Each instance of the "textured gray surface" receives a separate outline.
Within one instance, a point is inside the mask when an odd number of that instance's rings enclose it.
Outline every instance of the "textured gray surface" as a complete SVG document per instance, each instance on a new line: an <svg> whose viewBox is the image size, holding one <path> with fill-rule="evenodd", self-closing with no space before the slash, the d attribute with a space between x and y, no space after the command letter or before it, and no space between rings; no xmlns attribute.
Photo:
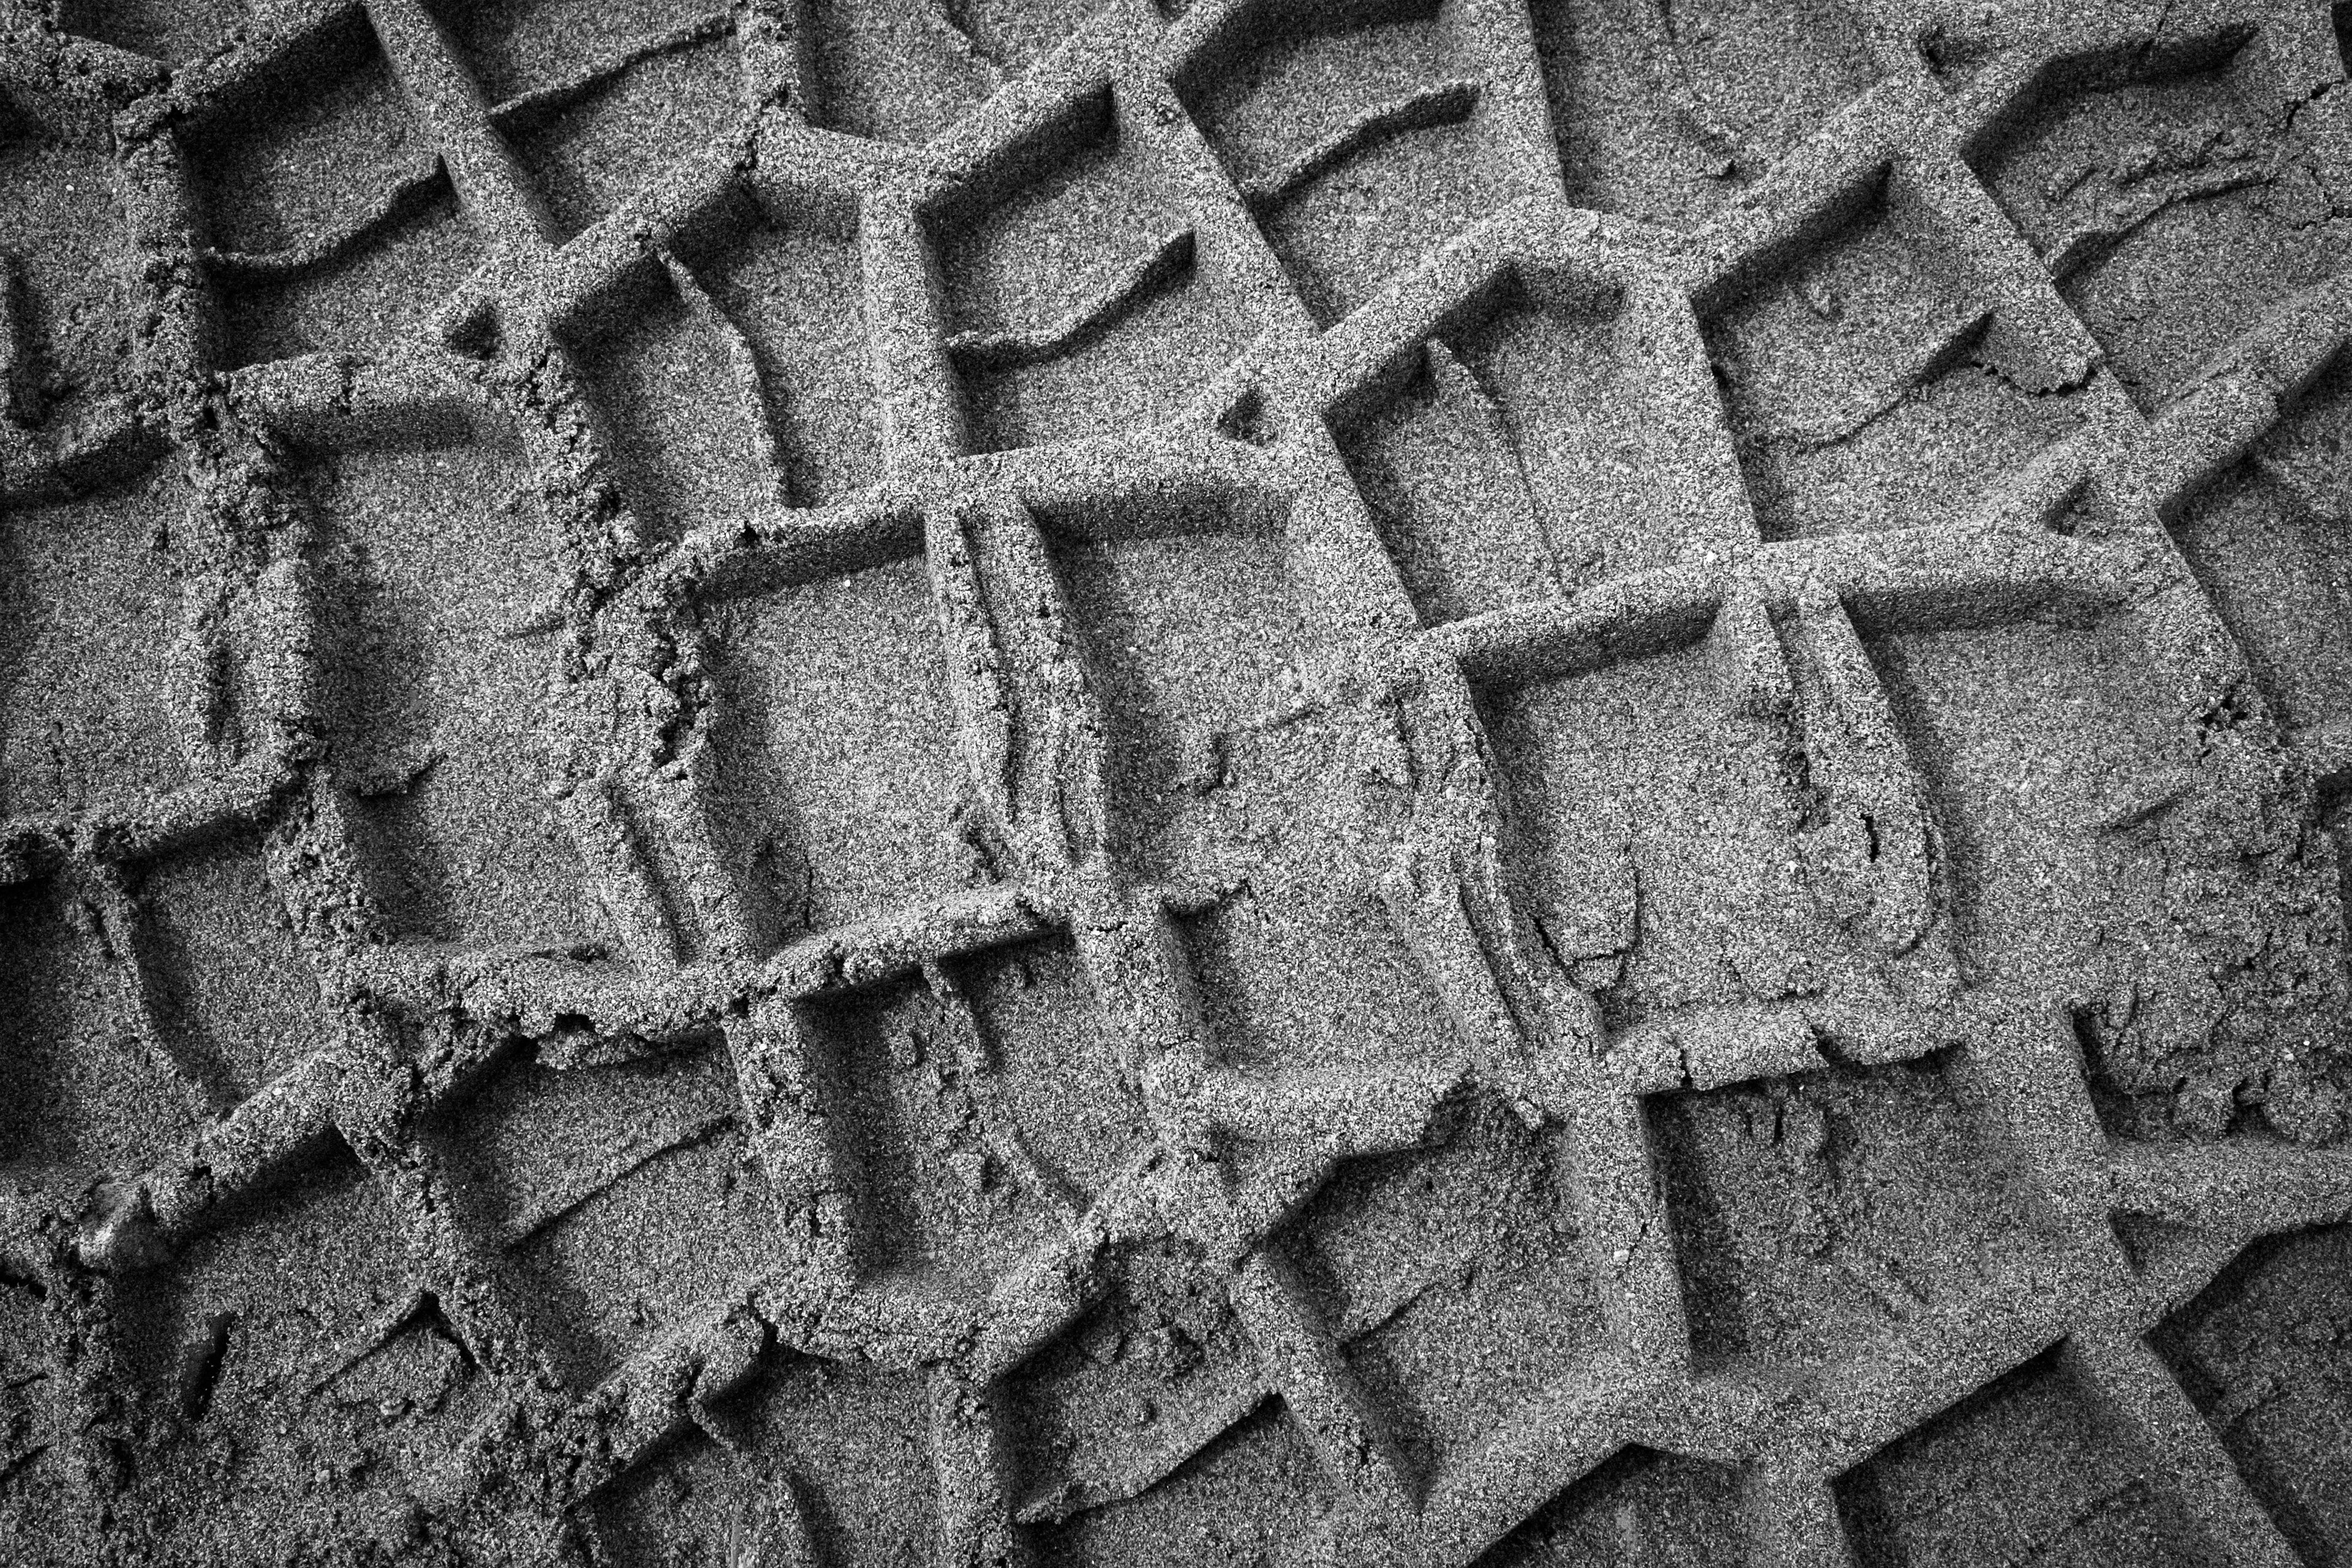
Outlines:
<svg viewBox="0 0 2352 1568"><path fill-rule="evenodd" d="M746 1L69 3L5 10L0 618L0 1557L30 1563L2328 1563L2352 1554L2352 1191L2338 799L2352 769L2346 527L2352 524L2352 111L2337 18L2311 3L1940 5L1923 0Z"/></svg>

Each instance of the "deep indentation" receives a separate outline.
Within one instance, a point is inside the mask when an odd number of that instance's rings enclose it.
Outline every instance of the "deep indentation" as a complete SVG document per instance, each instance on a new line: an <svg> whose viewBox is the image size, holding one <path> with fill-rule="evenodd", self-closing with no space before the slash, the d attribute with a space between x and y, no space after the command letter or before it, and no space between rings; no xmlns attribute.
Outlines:
<svg viewBox="0 0 2352 1568"><path fill-rule="evenodd" d="M279 251L342 226L367 210L404 174L431 166L435 153L412 117L387 62L362 26L344 26L327 30L317 41L284 60L266 81L226 101L189 136L187 153L210 240L216 248L241 251Z"/></svg>
<svg viewBox="0 0 2352 1568"><path fill-rule="evenodd" d="M1113 847L1124 863L1145 874L1209 877L1232 854L1237 824L1218 789L1222 738L1265 723L1297 700L1308 643L1292 598L1280 538L1257 533L1199 531L1156 538L1057 542L1058 564L1111 742L1108 766L1112 816L1119 830ZM1206 530L1233 520L1209 516L1197 521Z"/></svg>
<svg viewBox="0 0 2352 1568"><path fill-rule="evenodd" d="M2022 976L2091 961L2102 916L2128 925L2130 906L2157 897L2147 846L2128 837L2100 832L2101 824L2160 787L2183 761L2181 737L2166 718L2166 699L2128 623L2112 620L2093 630L2031 623L1999 628L1907 635L1875 642L1871 650L1912 752L1937 804L1965 955L1982 970ZM2006 694L1997 709L1982 700L1994 689Z"/></svg>
<svg viewBox="0 0 2352 1568"><path fill-rule="evenodd" d="M979 1025L979 1063L955 1068L981 1096L998 1097L986 1112L1019 1139L1045 1178L1066 1185L1066 1199L1080 1203L1102 1194L1152 1146L1140 1102L1127 1078L1127 1066L1105 1038L1077 1024L1091 1005L1071 948L1055 942L1026 946L961 963L954 969ZM991 1157L1002 1166L1008 1158L999 1152Z"/></svg>
<svg viewBox="0 0 2352 1568"><path fill-rule="evenodd" d="M1382 1407L1421 1473L1469 1463L1540 1394L1566 1384L1605 1345L1604 1304L1591 1278L1586 1246L1576 1226L1570 1147L1556 1134L1532 1133L1500 1103L1480 1099L1456 1107L1437 1147L1354 1163L1343 1168L1291 1225L1288 1246L1359 1378Z"/></svg>
<svg viewBox="0 0 2352 1568"><path fill-rule="evenodd" d="M1300 8L1246 34L1247 49L1229 58L1213 51L1194 64L1178 89L1253 207L1313 314L1327 323L1364 301L1430 248L1510 200L1515 165L1483 102L1469 50L1436 5L1406 0L1346 13Z"/></svg>
<svg viewBox="0 0 2352 1568"><path fill-rule="evenodd" d="M286 907L266 878L257 844L233 841L166 861L149 871L139 892L142 910L141 957L151 968L166 1050L225 1105L243 1100L317 1051L332 1048L338 1037L310 963L296 943Z"/></svg>
<svg viewBox="0 0 2352 1568"><path fill-rule="evenodd" d="M2145 406L2177 395L2221 349L2279 301L2337 271L2352 244L2352 225L2335 216L2318 156L2306 133L2287 129L2284 105L2269 100L2262 74L2212 60L2138 80L2102 83L2048 100L1981 163L1987 182L2059 279L2062 291L2103 343L2119 376Z"/></svg>
<svg viewBox="0 0 2352 1568"><path fill-rule="evenodd" d="M633 512L646 529L658 537L677 538L699 528L716 528L786 500L767 386L740 330L698 279L689 273L661 279L628 310L625 331L588 344L583 356L586 388L607 436L610 455Z"/></svg>
<svg viewBox="0 0 2352 1568"><path fill-rule="evenodd" d="M1708 339L1759 525L1768 537L1948 524L1963 519L1996 481L2079 423L2062 398L2037 398L2011 384L1986 356L1990 303L1983 289L1950 268L1948 242L1916 199L1895 187L1872 200L1844 226L1709 321Z"/></svg>
<svg viewBox="0 0 2352 1568"><path fill-rule="evenodd" d="M1487 719L1531 881L1532 913L1573 978L1597 994L1613 1028L1682 1008L1782 1000L1815 993L1826 978L1817 967L1836 947L1808 894L1795 839L1804 805L1787 774L1789 736L1780 723L1735 708L1702 647L1691 647L1492 697Z"/></svg>
<svg viewBox="0 0 2352 1568"><path fill-rule="evenodd" d="M2341 360L2242 462L2183 510L2172 531L2200 581L2288 725L2329 738L2352 721L2352 359Z"/></svg>
<svg viewBox="0 0 2352 1568"><path fill-rule="evenodd" d="M677 33L703 19L723 15L726 7L700 0L427 0L463 53L484 93L494 102L503 102L571 80L593 63L632 52L635 46Z"/></svg>
<svg viewBox="0 0 2352 1568"><path fill-rule="evenodd" d="M982 451L1073 439L1168 418L1246 346L1251 327L1231 294L1223 256L1186 226L1186 216L1128 133L1122 106L1110 103L1050 132L1052 163L978 213L950 215L939 224L938 242L953 342L965 346L960 363L972 443ZM991 345L1035 344L1023 353Z"/></svg>
<svg viewBox="0 0 2352 1568"><path fill-rule="evenodd" d="M2215 1282L2160 1326L2153 1342L2217 1436L2252 1493L2293 1547L2309 1563L2336 1562L2338 1543L2352 1536L2352 1500L2336 1480L2352 1463L2352 1432L2342 1414L2352 1373L2352 1229L2328 1226L2263 1239L2239 1257Z"/></svg>
<svg viewBox="0 0 2352 1568"><path fill-rule="evenodd" d="M950 18L982 55L1007 70L1015 70L1045 57L1066 45L1089 17L1103 8L1103 0L949 0L946 8Z"/></svg>
<svg viewBox="0 0 2352 1568"><path fill-rule="evenodd" d="M362 349L392 332L420 331L435 309L479 264L479 249L461 216L436 154L362 19L356 16L299 47L194 129L186 153L213 259L231 363L251 363L310 352Z"/></svg>
<svg viewBox="0 0 2352 1568"><path fill-rule="evenodd" d="M142 482L55 507L11 510L0 522L0 801L9 814L132 808L188 780L205 730L205 659L185 620L180 581L187 552L179 542L192 496L179 469L168 466L151 470Z"/></svg>
<svg viewBox="0 0 2352 1568"><path fill-rule="evenodd" d="M814 506L839 500L880 477L879 439L858 258L854 239L816 226L753 227L656 277L614 317L616 325L582 346L589 389L632 505L652 531L667 536L725 524L754 508L777 505Z"/></svg>
<svg viewBox="0 0 2352 1568"><path fill-rule="evenodd" d="M1263 1403L1265 1392L1254 1353L1219 1279L1194 1252L1172 1242L1124 1249L1118 1271L1101 1302L1012 1378L1005 1401L1010 1429L1022 1439L1018 1511L1032 1522L1049 1524L1139 1497L1183 1468Z"/></svg>
<svg viewBox="0 0 2352 1568"><path fill-rule="evenodd" d="M661 168L714 141L734 122L741 97L741 68L732 43L732 16L728 6L705 0L497 0L491 4L444 4L438 7L524 165L539 184L560 226L576 233L653 181Z"/></svg>
<svg viewBox="0 0 2352 1568"><path fill-rule="evenodd" d="M637 1347L700 1308L747 1287L777 1265L772 1202L754 1173L736 1119L740 1111L731 1063L723 1048L709 1046L649 1060L571 1072L515 1061L450 1117L437 1141L469 1226L507 1250L531 1321L576 1386L590 1386Z"/></svg>
<svg viewBox="0 0 2352 1568"><path fill-rule="evenodd" d="M66 888L38 881L0 889L0 1168L26 1181L78 1186L93 1169L135 1166L190 1133L195 1118L186 1084L142 1035L123 987L124 974L108 956L91 914Z"/></svg>
<svg viewBox="0 0 2352 1568"><path fill-rule="evenodd" d="M1342 857L1337 834L1286 846L1280 855L1253 872L1246 891L1181 923L1184 949L1218 1060L1238 1068L1278 1072L1290 1069L1327 1069L1349 1076L1382 1068L1407 1068L1445 1059L1458 1046L1454 1027L1412 956ZM1281 812L1286 798L1302 798L1308 783L1338 762L1327 750L1297 758L1301 795L1272 796L1263 804L1267 815ZM1301 974L1320 977L1311 995L1297 984Z"/></svg>
<svg viewBox="0 0 2352 1568"><path fill-rule="evenodd" d="M1870 84L1873 73L1854 17L1844 8L1815 0L1709 0L1596 5L1588 0L1544 0L1534 7L1536 38L1570 201L1680 226L1694 226Z"/></svg>
<svg viewBox="0 0 2352 1568"><path fill-rule="evenodd" d="M2006 1143L1949 1082L1950 1064L1935 1058L1876 1068L1831 1068L1718 1089L1666 1094L1651 1102L1696 1353L1780 1363L1815 1363L1852 1352L1923 1316L1999 1297L2054 1262L2058 1251L2030 1181L2015 1169Z"/></svg>
<svg viewBox="0 0 2352 1568"><path fill-rule="evenodd" d="M1148 1560L1181 1568L1219 1568L1271 1555L1279 1544L1313 1530L1330 1508L1328 1483L1287 1415L1269 1401L1142 1498L1084 1513L1066 1524L1037 1532L1047 1560L1082 1568Z"/></svg>
<svg viewBox="0 0 2352 1568"><path fill-rule="evenodd" d="M1066 1133L1032 1140L997 1088L999 1076L984 1058L996 1036L996 1021L985 1011L976 1015L980 1040L971 1043L922 984L910 982L813 1007L808 1021L816 1048L826 1054L845 1102L827 1109L843 1131L855 1183L858 1265L871 1276L922 1278L978 1296L1030 1247L1045 1243L1054 1231L1055 1205L1024 1182L1023 1153L1067 1152ZM1060 997L1076 1000L1074 966L1066 951L1048 951L1026 961L1032 979ZM1118 1089L1097 1068L1095 1114L1124 1120ZM1035 1106L1034 1080L1022 1099ZM1008 1137L1024 1141L1019 1152L1007 1147Z"/></svg>
<svg viewBox="0 0 2352 1568"><path fill-rule="evenodd" d="M1639 1447L1628 1447L1580 1479L1480 1559L1478 1568L1548 1568L1630 1563L1654 1568L1727 1568L1750 1561L1742 1545L1750 1527L1742 1509L1738 1472L1728 1468Z"/></svg>
<svg viewBox="0 0 2352 1568"><path fill-rule="evenodd" d="M761 230L703 268L713 300L744 335L760 372L781 452L788 499L795 505L828 504L872 483L880 477L879 437L858 254L847 240L813 227Z"/></svg>
<svg viewBox="0 0 2352 1568"><path fill-rule="evenodd" d="M67 0L58 7L60 29L176 66L205 57L227 41L247 21L250 12L246 0Z"/></svg>
<svg viewBox="0 0 2352 1568"><path fill-rule="evenodd" d="M2103 1017L2103 1076L2123 1091L2178 1089L2179 1051L2198 1049L2217 1018L2221 1000L2170 913L2165 876L2162 813L2194 789L2185 732L2130 621L2116 618L2089 630L2040 624L1897 637L1874 645L1873 657L1937 810L1961 963L1969 975L1998 976L2027 994L2094 999Z"/></svg>
<svg viewBox="0 0 2352 1568"><path fill-rule="evenodd" d="M924 1561L939 1531L934 1471L926 1435L927 1396L920 1373L895 1373L852 1361L835 1362L785 1356L769 1364L739 1393L715 1405L708 1422L726 1434L727 1447L698 1429L629 1470L589 1505L602 1542L617 1568L669 1568L683 1550L720 1564L730 1543L760 1537L740 1528L757 1510L785 1499L786 1521L798 1525L808 1559L821 1563ZM840 1442L841 1433L859 1434L856 1443Z"/></svg>
<svg viewBox="0 0 2352 1568"><path fill-rule="evenodd" d="M1675 324L1660 320L1663 301L1629 300L1601 290L1548 306L1515 286L1479 321L1429 345L1403 385L1342 429L1342 448L1423 622L1434 624L1526 601L1558 598L1607 577L1664 564L1706 542L1713 509L1691 490L1672 379L1691 367L1677 363L1671 347Z"/></svg>
<svg viewBox="0 0 2352 1568"><path fill-rule="evenodd" d="M0 342L0 355L6 355L6 417L14 423L35 427L120 390L132 342L135 258L115 172L101 148L60 142L43 133L12 107L0 102L0 195L15 226L7 255L0 260L0 289L6 296L9 341Z"/></svg>
<svg viewBox="0 0 2352 1568"><path fill-rule="evenodd" d="M331 588L323 701L335 779L343 791L368 889L393 932L432 940L571 946L598 939L604 925L583 889L577 850L546 792L551 752L547 683L555 668L545 616L567 581L561 549L513 454L483 447L456 450L352 452L321 459L312 473L326 542L320 559Z"/></svg>
<svg viewBox="0 0 2352 1568"><path fill-rule="evenodd" d="M855 135L917 144L933 139L1003 83L1005 68L942 5L835 4L814 7L816 33L813 54L815 121Z"/></svg>
<svg viewBox="0 0 2352 1568"><path fill-rule="evenodd" d="M367 241L283 278L244 276L224 286L223 311L232 363L247 364L312 353L363 351L395 334L420 335L430 327L436 310L478 267L483 258L451 195L439 191L372 232Z"/></svg>
<svg viewBox="0 0 2352 1568"><path fill-rule="evenodd" d="M2208 1561L2177 1503L2144 1475L2130 1452L2095 1415L2086 1397L2058 1367L2054 1352L2011 1373L1879 1453L1840 1480L1839 1492L1855 1556L1865 1568L1929 1568L2017 1559L2020 1555L2064 1568L2100 1568L2118 1563L2183 1568Z"/></svg>
<svg viewBox="0 0 2352 1568"><path fill-rule="evenodd" d="M126 1295L115 1323L135 1385L160 1403L175 1399L184 1351L226 1313L234 1317L194 1441L157 1443L142 1453L142 1479L213 1500L160 1521L157 1552L187 1560L232 1558L252 1541L282 1530L285 1519L327 1497L360 1519L383 1508L390 1496L455 1461L469 1420L487 1412L484 1382L453 1346L415 1342L408 1331L418 1302L399 1208L341 1144L298 1182L261 1195L240 1210L238 1222L197 1238L174 1260ZM214 1458L224 1444L238 1453L237 1485L219 1487Z"/></svg>
<svg viewBox="0 0 2352 1568"><path fill-rule="evenodd" d="M714 617L709 638L719 685L710 813L715 836L743 889L755 925L775 940L909 906L962 889L983 869L962 823L964 784L948 700L945 668L923 565L909 560L727 605Z"/></svg>

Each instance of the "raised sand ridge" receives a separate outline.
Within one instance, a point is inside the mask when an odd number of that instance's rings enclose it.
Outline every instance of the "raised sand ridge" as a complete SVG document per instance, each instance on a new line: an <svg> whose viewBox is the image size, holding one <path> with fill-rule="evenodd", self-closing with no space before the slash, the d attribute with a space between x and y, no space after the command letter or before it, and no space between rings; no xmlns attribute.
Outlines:
<svg viewBox="0 0 2352 1568"><path fill-rule="evenodd" d="M0 32L0 1562L33 1563L589 1563L627 1568L1342 1564L2326 1564L2352 1559L2352 1018L2343 933L2352 649L2352 10L2299 0L5 0Z"/></svg>

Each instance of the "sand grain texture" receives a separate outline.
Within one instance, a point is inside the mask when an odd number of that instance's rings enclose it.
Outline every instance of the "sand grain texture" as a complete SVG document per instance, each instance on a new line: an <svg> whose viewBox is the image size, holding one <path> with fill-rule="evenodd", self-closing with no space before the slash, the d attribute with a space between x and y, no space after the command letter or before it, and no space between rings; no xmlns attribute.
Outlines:
<svg viewBox="0 0 2352 1568"><path fill-rule="evenodd" d="M0 7L0 1563L635 1568L2319 1564L2352 1560L2352 1019L2344 917L2352 830L2352 9L2298 0L16 0Z"/></svg>

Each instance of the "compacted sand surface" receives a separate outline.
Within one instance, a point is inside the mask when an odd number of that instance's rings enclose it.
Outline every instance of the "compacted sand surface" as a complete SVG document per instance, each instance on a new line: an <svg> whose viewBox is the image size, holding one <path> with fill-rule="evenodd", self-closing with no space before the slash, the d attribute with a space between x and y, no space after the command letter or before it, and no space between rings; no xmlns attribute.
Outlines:
<svg viewBox="0 0 2352 1568"><path fill-rule="evenodd" d="M0 5L0 1563L36 1564L574 1564L635 1568L2331 1564L2352 1556L2352 1016L2344 936L2352 724L2352 8L2295 0L8 0Z"/></svg>

